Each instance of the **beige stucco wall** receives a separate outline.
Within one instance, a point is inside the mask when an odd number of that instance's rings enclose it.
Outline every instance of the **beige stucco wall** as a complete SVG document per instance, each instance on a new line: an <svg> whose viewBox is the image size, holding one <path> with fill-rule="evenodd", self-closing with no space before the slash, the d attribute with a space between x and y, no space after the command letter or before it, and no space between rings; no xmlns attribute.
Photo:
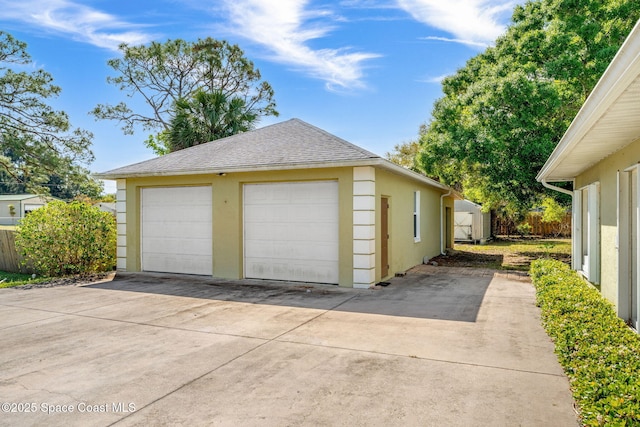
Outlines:
<svg viewBox="0 0 640 427"><path fill-rule="evenodd" d="M616 246L617 238L617 172L623 170L640 162L640 139L623 149L601 161L576 178L575 188L578 189L595 182L600 182L600 283L602 295L614 304L618 302L618 251Z"/></svg>
<svg viewBox="0 0 640 427"><path fill-rule="evenodd" d="M180 186L185 185L211 185L213 194L213 276L234 279L243 278L243 243L242 188L243 184L265 182L335 180L339 182L340 235L339 258L339 284L350 287L353 280L352 238L353 234L352 213L353 183L352 168L330 168L288 171L272 171L237 173L229 173L224 176L214 175L195 175L166 177L132 178L127 179L126 199L127 203L126 217L127 227L127 256L126 267L127 271L140 271L140 189L144 187Z"/></svg>
<svg viewBox="0 0 640 427"><path fill-rule="evenodd" d="M163 177L131 178L126 179L126 271L140 271L140 188L153 187L195 185L211 185L213 209L213 276L223 278L238 279L243 277L243 210L242 189L244 184L266 182L338 180L339 185L340 233L339 254L339 285L352 287L353 281L353 167L280 171L270 171L231 173L221 176L216 174ZM390 276L422 262L423 258L436 256L440 251L440 192L431 187L378 168L375 174L376 204L376 281L382 280L380 266L380 205L382 196L389 197L391 204L389 220L391 237L389 250ZM421 242L413 243L413 193L416 189L421 191ZM444 204L453 210L453 200L446 198ZM452 237L453 227L449 231Z"/></svg>
<svg viewBox="0 0 640 427"><path fill-rule="evenodd" d="M431 258L437 256L440 252L440 197L443 193L430 186L396 175L385 170L376 170L376 177L376 266L381 265L381 197L388 197L390 205L389 210L389 277L422 263L424 257ZM414 191L420 191L420 202L421 238L420 242L414 242L413 229L413 203ZM444 207L450 207L453 213L453 199L445 198ZM378 267L376 276L377 282L385 278L380 276L381 271ZM453 232L451 227L449 233Z"/></svg>

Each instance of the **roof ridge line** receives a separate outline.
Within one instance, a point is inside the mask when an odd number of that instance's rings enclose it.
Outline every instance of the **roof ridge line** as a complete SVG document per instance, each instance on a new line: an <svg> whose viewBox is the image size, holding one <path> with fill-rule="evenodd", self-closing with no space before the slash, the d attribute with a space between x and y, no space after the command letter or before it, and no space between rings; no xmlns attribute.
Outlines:
<svg viewBox="0 0 640 427"><path fill-rule="evenodd" d="M376 154L354 144L338 136L298 118L293 118L281 123L285 123L288 121L297 121L304 125L317 131L318 132L336 139L341 143L360 152L360 153L373 156L373 158L383 158Z"/></svg>

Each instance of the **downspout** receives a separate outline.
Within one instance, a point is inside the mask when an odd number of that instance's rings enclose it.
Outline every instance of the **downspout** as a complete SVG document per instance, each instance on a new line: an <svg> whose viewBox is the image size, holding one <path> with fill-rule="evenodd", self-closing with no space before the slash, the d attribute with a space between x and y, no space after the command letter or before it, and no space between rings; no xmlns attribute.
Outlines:
<svg viewBox="0 0 640 427"><path fill-rule="evenodd" d="M445 249L444 230L445 223L444 218L445 213L444 206L444 198L449 196L452 194L452 190L449 190L449 192L441 195L440 200L440 209L441 213L440 220L440 251L441 255L446 255Z"/></svg>
<svg viewBox="0 0 640 427"><path fill-rule="evenodd" d="M571 190L567 190L553 185L546 182L546 179L543 179L539 182L541 182L543 186L549 189L566 194L572 197L573 197L573 193Z"/></svg>

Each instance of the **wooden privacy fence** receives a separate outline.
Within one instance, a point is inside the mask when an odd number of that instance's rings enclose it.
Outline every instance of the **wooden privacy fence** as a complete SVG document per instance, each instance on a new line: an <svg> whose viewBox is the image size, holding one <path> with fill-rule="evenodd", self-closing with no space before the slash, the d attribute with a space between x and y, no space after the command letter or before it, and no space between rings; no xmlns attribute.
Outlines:
<svg viewBox="0 0 640 427"><path fill-rule="evenodd" d="M563 221L559 222L546 223L542 222L542 215L537 213L529 213L526 218L525 222L530 225L531 229L530 235L546 237L571 237L571 213L567 213ZM494 217L493 226L493 235L512 235L514 236L519 234L516 228L518 224L506 219Z"/></svg>
<svg viewBox="0 0 640 427"><path fill-rule="evenodd" d="M17 252L15 244L15 231L7 229L0 229L0 271L3 271L15 273L27 273L31 271L21 266L21 258Z"/></svg>

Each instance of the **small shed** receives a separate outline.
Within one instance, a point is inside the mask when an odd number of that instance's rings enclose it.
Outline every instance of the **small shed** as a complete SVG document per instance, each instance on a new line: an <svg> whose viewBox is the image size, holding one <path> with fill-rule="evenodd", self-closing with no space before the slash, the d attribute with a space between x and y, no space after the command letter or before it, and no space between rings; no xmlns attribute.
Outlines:
<svg viewBox="0 0 640 427"><path fill-rule="evenodd" d="M491 214L487 212L482 212L481 206L468 200L455 200L454 227L454 238L456 242L467 242L482 243L487 241L491 236Z"/></svg>
<svg viewBox="0 0 640 427"><path fill-rule="evenodd" d="M56 198L48 197L47 198L33 194L17 194L7 195L0 195L0 225L16 225L20 219L24 218L28 213L47 204L51 200L57 200Z"/></svg>

